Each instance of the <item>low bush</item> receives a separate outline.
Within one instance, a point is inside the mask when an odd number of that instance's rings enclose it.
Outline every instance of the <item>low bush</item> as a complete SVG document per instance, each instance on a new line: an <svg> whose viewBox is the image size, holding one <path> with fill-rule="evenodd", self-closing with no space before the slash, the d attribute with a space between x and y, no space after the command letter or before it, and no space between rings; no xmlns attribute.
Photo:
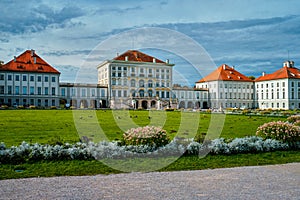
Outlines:
<svg viewBox="0 0 300 200"><path fill-rule="evenodd" d="M107 142L105 141L97 143L90 142L88 143L82 143L58 145L52 145L30 144L24 142L19 146L14 146L7 148L4 143L0 143L0 164L7 163L17 164L30 161L31 162L35 162L41 160L85 160L96 159L119 158L167 156L180 156L184 154L189 155L199 155L208 151L211 154L225 154L227 155L241 153L252 153L273 151L280 150L287 150L291 148L288 143L284 143L273 139L265 139L255 136L250 137L238 138L226 143L225 139L221 138L213 140L204 144L189 140L185 142L176 138L165 146L157 147L146 145L135 145L121 146L114 142ZM300 141L292 148L300 149Z"/></svg>
<svg viewBox="0 0 300 200"><path fill-rule="evenodd" d="M276 121L278 122L272 122L266 123L259 127L258 128L256 132L256 135L259 136L269 139L273 139L278 140L285 142L292 143L299 141L300 141L300 129L299 127L289 123L280 121Z"/></svg>
<svg viewBox="0 0 300 200"><path fill-rule="evenodd" d="M300 115L293 115L289 117L288 116L287 121L291 123L295 123L295 122L300 120Z"/></svg>
<svg viewBox="0 0 300 200"><path fill-rule="evenodd" d="M125 145L136 145L136 146L140 145L144 145L160 147L165 145L169 143L169 139L166 131L159 127L151 126L144 126L146 127L142 127L134 128L130 129L123 134L123 140Z"/></svg>

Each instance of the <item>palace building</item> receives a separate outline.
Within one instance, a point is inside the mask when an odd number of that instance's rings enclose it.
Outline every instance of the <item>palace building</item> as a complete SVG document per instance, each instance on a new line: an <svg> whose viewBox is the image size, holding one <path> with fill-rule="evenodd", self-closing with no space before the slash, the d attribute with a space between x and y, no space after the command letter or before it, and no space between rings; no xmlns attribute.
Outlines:
<svg viewBox="0 0 300 200"><path fill-rule="evenodd" d="M40 57L36 54L34 50L28 50L23 53L17 57L5 64L0 64L0 103L1 105L5 104L9 106L18 105L27 105L46 106L44 107L53 106L57 106L59 103L59 82L60 72L59 72Z"/></svg>
<svg viewBox="0 0 300 200"><path fill-rule="evenodd" d="M254 97L254 81L250 79L233 68L225 64L220 66L210 74L200 80L196 84L196 88L200 89L204 88L208 89L209 93L210 104L209 107L214 108L234 108L232 107L241 108L255 108Z"/></svg>
<svg viewBox="0 0 300 200"><path fill-rule="evenodd" d="M211 108L215 109L232 108L288 109L300 109L300 70L295 67L293 61L285 61L282 68L270 74L263 73L258 79L252 80L239 72L235 68L224 64L205 77L196 82L195 87L180 86L173 78L173 70L174 64L169 63L169 60L164 61L136 50L130 50L110 60L106 60L97 66L98 74L98 83L93 84L81 83L68 83L60 82L60 72L45 61L32 50L27 50L20 55L5 64L0 61L0 105L15 106L60 107L88 108L95 109L101 108L124 109L164 109L168 108L181 109L204 109Z"/></svg>

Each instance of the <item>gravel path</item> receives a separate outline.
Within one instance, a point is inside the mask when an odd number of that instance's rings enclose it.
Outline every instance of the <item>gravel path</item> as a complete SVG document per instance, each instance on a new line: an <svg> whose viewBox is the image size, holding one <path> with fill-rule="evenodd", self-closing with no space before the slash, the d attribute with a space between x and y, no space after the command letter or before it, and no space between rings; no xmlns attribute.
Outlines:
<svg viewBox="0 0 300 200"><path fill-rule="evenodd" d="M123 174L69 177L35 178L8 180L4 180L0 181L0 199L274 199L272 200L281 199L300 199L300 163L290 163L292 164L248 167L193 171L165 172L137 173L131 173Z"/></svg>

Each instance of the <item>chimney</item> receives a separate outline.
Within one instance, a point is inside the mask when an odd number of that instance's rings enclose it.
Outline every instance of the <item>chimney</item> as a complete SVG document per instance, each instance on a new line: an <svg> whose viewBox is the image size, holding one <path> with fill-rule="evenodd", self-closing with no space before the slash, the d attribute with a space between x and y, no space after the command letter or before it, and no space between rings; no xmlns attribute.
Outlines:
<svg viewBox="0 0 300 200"><path fill-rule="evenodd" d="M14 62L16 62L17 57L15 55L14 58Z"/></svg>
<svg viewBox="0 0 300 200"><path fill-rule="evenodd" d="M128 61L128 56L125 56L125 61Z"/></svg>
<svg viewBox="0 0 300 200"><path fill-rule="evenodd" d="M166 63L169 64L169 59L166 59Z"/></svg>
<svg viewBox="0 0 300 200"><path fill-rule="evenodd" d="M36 64L36 57L34 57L34 64Z"/></svg>
<svg viewBox="0 0 300 200"><path fill-rule="evenodd" d="M153 59L153 63L156 63L156 59L154 57Z"/></svg>
<svg viewBox="0 0 300 200"><path fill-rule="evenodd" d="M235 69L235 66L233 64L232 69Z"/></svg>
<svg viewBox="0 0 300 200"><path fill-rule="evenodd" d="M290 67L294 67L294 61L289 61L289 63Z"/></svg>
<svg viewBox="0 0 300 200"><path fill-rule="evenodd" d="M265 76L267 74L264 72L262 72L262 76Z"/></svg>
<svg viewBox="0 0 300 200"><path fill-rule="evenodd" d="M226 65L224 63L223 65L223 69L225 70L226 69Z"/></svg>
<svg viewBox="0 0 300 200"><path fill-rule="evenodd" d="M35 53L35 50L31 49L31 57L33 57Z"/></svg>

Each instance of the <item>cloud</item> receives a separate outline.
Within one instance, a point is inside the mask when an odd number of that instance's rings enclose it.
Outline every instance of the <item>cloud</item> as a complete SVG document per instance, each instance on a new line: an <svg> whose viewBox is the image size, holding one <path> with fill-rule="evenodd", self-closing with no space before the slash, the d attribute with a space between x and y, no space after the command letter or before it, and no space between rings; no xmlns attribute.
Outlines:
<svg viewBox="0 0 300 200"><path fill-rule="evenodd" d="M71 20L84 15L83 9L75 6L66 6L61 8L57 10L47 5L43 4L36 3L35 1L28 1L13 3L9 3L5 1L0 1L0 7L2 8L1 12L0 25L0 32L15 34L21 34L26 33L44 31L47 27L58 28L63 28L67 26L74 26L75 23ZM82 25L80 22L78 25Z"/></svg>

